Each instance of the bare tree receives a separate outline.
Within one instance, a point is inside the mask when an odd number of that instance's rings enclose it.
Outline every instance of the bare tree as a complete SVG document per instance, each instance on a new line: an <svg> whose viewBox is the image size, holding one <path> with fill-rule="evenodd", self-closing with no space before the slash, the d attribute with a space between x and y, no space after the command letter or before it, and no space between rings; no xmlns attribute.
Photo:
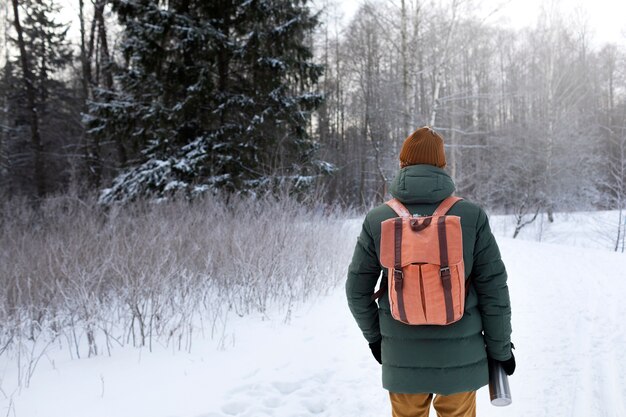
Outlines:
<svg viewBox="0 0 626 417"><path fill-rule="evenodd" d="M445 31L446 35L445 40L441 48L437 53L433 83L434 85L432 99L432 108L429 120L429 124L434 127L436 124L437 113L439 104L440 92L443 80L444 66L447 62L451 51L451 40L455 32L456 27L458 23L458 13L463 0L452 0L451 9L451 18Z"/></svg>
<svg viewBox="0 0 626 417"><path fill-rule="evenodd" d="M11 82L12 75L12 70L9 53L9 4L7 1L4 8L0 8L0 23L3 37L0 46L0 63L3 57L3 66L0 70L0 89L4 92L0 94L0 188L4 185L8 174L9 166L9 161L7 147L9 139L10 126L9 109L9 98L7 93Z"/></svg>
<svg viewBox="0 0 626 417"><path fill-rule="evenodd" d="M601 186L608 191L612 209L617 210L618 216L617 228L614 241L614 251L619 251L621 245L621 252L625 251L624 243L626 232L626 216L623 214L626 209L626 119L622 125L610 126L602 126L604 130L608 133L608 145L609 154L608 169L606 174L600 182Z"/></svg>

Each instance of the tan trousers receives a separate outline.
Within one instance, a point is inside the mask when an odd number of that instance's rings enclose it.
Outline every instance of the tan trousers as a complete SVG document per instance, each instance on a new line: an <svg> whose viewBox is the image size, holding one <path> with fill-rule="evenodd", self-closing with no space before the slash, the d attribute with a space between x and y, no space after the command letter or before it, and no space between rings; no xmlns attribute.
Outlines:
<svg viewBox="0 0 626 417"><path fill-rule="evenodd" d="M442 395L435 395L433 401L433 394L413 394L389 393L392 407L392 417L428 417L430 408L431 401L432 401L438 417L476 417L476 391L470 391L446 396Z"/></svg>

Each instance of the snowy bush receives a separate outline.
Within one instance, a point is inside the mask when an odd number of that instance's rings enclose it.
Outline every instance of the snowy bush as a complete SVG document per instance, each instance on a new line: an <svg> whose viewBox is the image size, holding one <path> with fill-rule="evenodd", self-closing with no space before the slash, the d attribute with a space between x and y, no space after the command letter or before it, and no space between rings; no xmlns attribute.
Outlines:
<svg viewBox="0 0 626 417"><path fill-rule="evenodd" d="M22 363L21 383L27 383L38 361L51 343L68 350L74 358L108 353L116 346L152 346L156 343L178 349L190 350L195 336L219 337L228 314L244 315L254 313L288 319L293 306L311 297L331 290L344 276L351 250L342 237L348 238L341 213L319 206L305 205L289 199L266 196L218 198L206 196L192 201L137 202L123 206L102 207L94 198L86 200L68 197L49 198L37 209L32 209L24 202L5 202L0 209L0 354L15 356Z"/></svg>

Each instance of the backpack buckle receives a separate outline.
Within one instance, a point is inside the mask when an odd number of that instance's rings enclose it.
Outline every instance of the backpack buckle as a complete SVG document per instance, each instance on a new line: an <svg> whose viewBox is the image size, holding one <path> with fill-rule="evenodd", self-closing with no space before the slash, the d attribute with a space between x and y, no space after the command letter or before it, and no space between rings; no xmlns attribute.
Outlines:
<svg viewBox="0 0 626 417"><path fill-rule="evenodd" d="M450 268L451 267L448 266L440 268L440 275L441 277L445 276L449 276L451 275Z"/></svg>
<svg viewBox="0 0 626 417"><path fill-rule="evenodd" d="M403 271L400 269L394 268L394 280L397 281L401 281L403 278Z"/></svg>

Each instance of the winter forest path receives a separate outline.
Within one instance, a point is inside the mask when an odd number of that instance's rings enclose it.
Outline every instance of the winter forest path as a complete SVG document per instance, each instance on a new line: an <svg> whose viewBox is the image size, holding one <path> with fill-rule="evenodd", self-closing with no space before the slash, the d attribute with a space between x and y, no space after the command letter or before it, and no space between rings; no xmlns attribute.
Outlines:
<svg viewBox="0 0 626 417"><path fill-rule="evenodd" d="M136 351L123 352L107 357L57 363L56 370L43 365L32 386L13 399L17 417L71 417L75 416L158 417L381 417L390 415L387 393L381 388L380 371L349 312L345 301L342 278L330 295L312 301L294 311L287 325L279 314L272 315L272 320L263 320L259 317L231 319L228 324L230 331L221 342L225 349L216 349L216 342L196 344L192 354L164 352L146 353L138 361ZM624 328L626 283L626 256L605 251L498 238L508 272L513 308L513 340L516 345L517 371L510 380L514 404L504 409L490 406L486 387L478 393L478 416L626 417L626 333Z"/></svg>
<svg viewBox="0 0 626 417"><path fill-rule="evenodd" d="M517 346L518 369L511 379L514 402L508 409L499 409L489 405L487 388L482 389L478 396L478 416L625 417L624 400L626 396L626 339L623 320L626 309L623 299L626 289L626 257L610 252L504 239L500 239L503 256L509 270L513 309L513 339ZM196 417L253 416L390 416L386 392L380 388L380 372L345 305L341 285L331 296L301 312L284 331L270 337L275 340L273 357L281 359L269 367L260 367L257 373L228 393L220 410Z"/></svg>
<svg viewBox="0 0 626 417"><path fill-rule="evenodd" d="M514 403L507 415L520 416L524 415L578 417L613 417L626 416L624 405L626 394L626 335L624 331L626 307L623 298L626 291L626 256L601 250L501 239L502 254L510 274L509 284L513 306L513 340L517 347L518 369L511 379ZM505 415L493 409L478 415Z"/></svg>

